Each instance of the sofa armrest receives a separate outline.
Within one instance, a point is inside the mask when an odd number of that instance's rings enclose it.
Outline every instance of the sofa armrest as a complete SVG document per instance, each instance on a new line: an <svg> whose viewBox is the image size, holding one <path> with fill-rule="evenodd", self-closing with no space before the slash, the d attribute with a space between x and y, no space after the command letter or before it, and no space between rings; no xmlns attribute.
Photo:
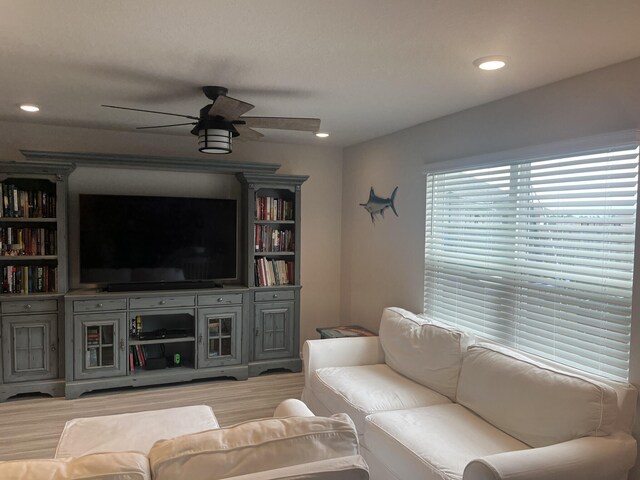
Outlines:
<svg viewBox="0 0 640 480"><path fill-rule="evenodd" d="M463 480L563 480L570 479L593 480L626 478L628 472L634 464L636 456L636 440L624 432L605 437L585 437L549 446L502 453L479 458L469 462L464 471Z"/></svg>
<svg viewBox="0 0 640 480"><path fill-rule="evenodd" d="M308 340L304 343L303 350L303 357L305 378L305 382L310 378L310 374L317 369L328 367L367 365L384 363L384 353L378 336L371 336L369 337L350 337L316 340Z"/></svg>
<svg viewBox="0 0 640 480"><path fill-rule="evenodd" d="M305 403L297 399L288 399L281 402L276 408L273 415L274 418L287 417L293 416L308 417L314 416L313 412L307 407Z"/></svg>

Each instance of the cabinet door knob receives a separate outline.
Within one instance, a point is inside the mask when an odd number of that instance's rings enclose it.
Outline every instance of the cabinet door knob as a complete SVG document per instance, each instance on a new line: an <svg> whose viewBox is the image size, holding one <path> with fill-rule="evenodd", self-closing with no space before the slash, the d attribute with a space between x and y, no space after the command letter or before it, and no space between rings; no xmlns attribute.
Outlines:
<svg viewBox="0 0 640 480"><path fill-rule="evenodd" d="M202 343L202 335L201 333L198 337L198 343Z"/></svg>
<svg viewBox="0 0 640 480"><path fill-rule="evenodd" d="M102 308L103 307L103 303L98 303L97 306L98 308Z"/></svg>
<svg viewBox="0 0 640 480"><path fill-rule="evenodd" d="M222 296L221 298L220 296L217 300L218 302L222 302L223 300Z"/></svg>
<svg viewBox="0 0 640 480"><path fill-rule="evenodd" d="M275 299L278 298L278 294L273 294L273 298Z"/></svg>
<svg viewBox="0 0 640 480"><path fill-rule="evenodd" d="M258 337L259 335L259 329L255 329L255 336Z"/></svg>
<svg viewBox="0 0 640 480"><path fill-rule="evenodd" d="M125 343L124 339L121 338L119 344L121 352L122 351L124 351L125 347Z"/></svg>
<svg viewBox="0 0 640 480"><path fill-rule="evenodd" d="M25 309L29 310L33 307L32 306L31 304L27 304L26 306L25 304Z"/></svg>
<svg viewBox="0 0 640 480"><path fill-rule="evenodd" d="M161 300L160 303L160 305L164 305L166 304L166 300Z"/></svg>
<svg viewBox="0 0 640 480"><path fill-rule="evenodd" d="M56 350L56 344L54 343L53 342L50 346L52 352L55 352Z"/></svg>

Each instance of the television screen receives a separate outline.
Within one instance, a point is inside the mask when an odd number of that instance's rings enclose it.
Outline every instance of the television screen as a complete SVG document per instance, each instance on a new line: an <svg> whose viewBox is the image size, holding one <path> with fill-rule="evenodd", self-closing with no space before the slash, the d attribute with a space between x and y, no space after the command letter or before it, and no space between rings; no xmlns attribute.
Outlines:
<svg viewBox="0 0 640 480"><path fill-rule="evenodd" d="M105 195L83 195L79 195L80 246L80 282L99 285L156 282L218 281L237 278L237 200L223 199Z"/></svg>

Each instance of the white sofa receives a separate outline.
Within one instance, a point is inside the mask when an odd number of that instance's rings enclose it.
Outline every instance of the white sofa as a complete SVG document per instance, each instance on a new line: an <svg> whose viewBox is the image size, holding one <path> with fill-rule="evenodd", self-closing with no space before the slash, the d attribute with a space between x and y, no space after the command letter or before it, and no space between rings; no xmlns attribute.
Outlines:
<svg viewBox="0 0 640 480"><path fill-rule="evenodd" d="M271 418L247 422L221 429L211 408L203 405L117 415L75 419L66 423L54 459L20 460L0 462L0 479L5 480L203 480L227 479L232 480L365 480L369 478L367 465L359 454L357 433L350 419L344 414L329 418L315 417L301 401L291 399L280 404Z"/></svg>
<svg viewBox="0 0 640 480"><path fill-rule="evenodd" d="M621 480L626 478L636 458L636 440L630 435L638 393L633 386L579 373L556 364L493 345L480 343L458 330L398 308L387 308L382 314L379 337L357 337L306 341L304 346L305 384L302 399L316 415L324 415L345 412L352 418L360 436L362 453L369 466L371 478L375 480L459 479L470 480Z"/></svg>

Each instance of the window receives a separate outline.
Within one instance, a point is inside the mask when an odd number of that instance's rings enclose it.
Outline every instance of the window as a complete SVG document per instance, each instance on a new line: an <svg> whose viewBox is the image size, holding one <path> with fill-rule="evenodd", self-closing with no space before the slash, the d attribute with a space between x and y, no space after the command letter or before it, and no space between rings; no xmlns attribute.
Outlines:
<svg viewBox="0 0 640 480"><path fill-rule="evenodd" d="M628 380L632 296L638 180L638 142L633 142L569 153L524 158L506 157L492 163L477 163L472 167L427 173L424 311L427 316L468 329L487 339L555 360L580 369L621 380Z"/></svg>

